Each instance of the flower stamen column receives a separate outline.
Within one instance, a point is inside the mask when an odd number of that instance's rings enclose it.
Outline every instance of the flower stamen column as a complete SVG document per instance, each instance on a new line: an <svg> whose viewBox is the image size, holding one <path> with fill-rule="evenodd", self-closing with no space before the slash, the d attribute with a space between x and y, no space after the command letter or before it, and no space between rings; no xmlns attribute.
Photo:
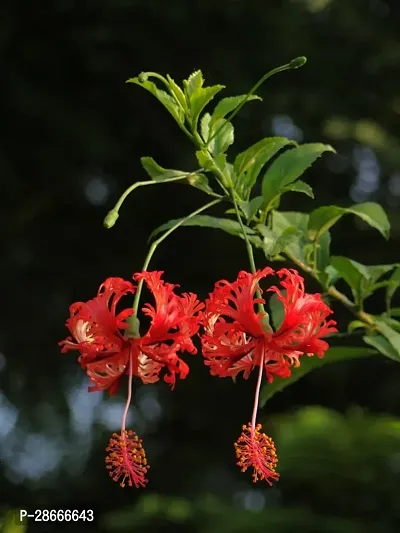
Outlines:
<svg viewBox="0 0 400 533"><path fill-rule="evenodd" d="M244 473L249 467L253 467L253 481L264 480L270 485L272 485L271 479L275 481L279 479L279 475L276 471L276 467L278 460L274 443L270 437L260 431L262 427L261 424L256 424L259 399L263 370L263 356L260 364L255 395L254 404L251 423L242 426L242 434L234 445L238 461L237 464Z"/></svg>
<svg viewBox="0 0 400 533"><path fill-rule="evenodd" d="M110 477L122 487L128 486L145 487L148 481L146 475L150 467L147 463L145 451L142 445L142 441L132 430L126 430L126 421L132 397L132 383L133 379L132 366L132 349L130 349L128 372L128 394L125 407L122 418L120 434L114 433L110 439L109 444L106 450L108 454L105 459L106 467L109 472Z"/></svg>

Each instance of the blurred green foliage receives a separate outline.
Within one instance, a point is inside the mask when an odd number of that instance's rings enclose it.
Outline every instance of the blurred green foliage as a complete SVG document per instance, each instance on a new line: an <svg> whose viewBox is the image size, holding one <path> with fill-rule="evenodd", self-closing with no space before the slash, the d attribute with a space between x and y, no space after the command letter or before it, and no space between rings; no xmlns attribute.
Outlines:
<svg viewBox="0 0 400 533"><path fill-rule="evenodd" d="M346 416L322 407L306 407L294 413L274 417L273 424L280 458L279 462L284 499L268 505L268 488L257 487L253 491L251 486L241 494L237 494L234 505L209 494L195 500L184 498L163 496L155 493L144 494L135 505L106 515L102 522L106 530L115 533L126 531L151 531L156 527L180 531L235 533L243 531L256 532L265 529L274 533L278 533L295 530L309 532L359 532L374 533L395 531L396 524L400 524L400 515L397 499L397 488L400 469L400 420L392 417L371 415L358 408L352 408Z"/></svg>
<svg viewBox="0 0 400 533"><path fill-rule="evenodd" d="M0 533L24 533L27 529L27 525L26 521L20 524L19 517L19 512L16 508L15 510L0 510Z"/></svg>

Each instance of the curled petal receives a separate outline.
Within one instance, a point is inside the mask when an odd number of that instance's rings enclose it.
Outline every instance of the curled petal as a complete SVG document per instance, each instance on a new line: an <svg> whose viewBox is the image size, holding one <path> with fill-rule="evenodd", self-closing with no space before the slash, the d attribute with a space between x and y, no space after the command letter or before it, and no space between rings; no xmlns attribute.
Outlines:
<svg viewBox="0 0 400 533"><path fill-rule="evenodd" d="M118 388L120 379L127 366L130 341L124 337L123 332L128 326L125 320L132 315L133 309L126 309L117 314L116 307L123 295L134 292L134 287L131 283L120 278L108 278L99 288L97 296L87 302L78 302L70 305L70 316L66 324L71 334L68 338L59 343L62 347L62 352L67 352L71 350L76 350L80 352L78 360L94 385L89 387L89 391L98 391L110 389L110 394L115 393Z"/></svg>
<svg viewBox="0 0 400 533"><path fill-rule="evenodd" d="M278 460L274 443L271 438L261 432L261 425L259 424L253 429L250 423L246 426L242 426L242 434L234 445L238 462L237 464L244 473L249 467L253 468L253 482L260 480L265 480L270 486L275 481L279 479L279 475L276 471Z"/></svg>
<svg viewBox="0 0 400 533"><path fill-rule="evenodd" d="M305 294L303 279L295 270L282 269L276 274L283 279L280 284L286 291L285 295L282 290L275 286L269 289L277 294L277 298L281 301L284 307L284 319L279 329L273 336L271 347L283 353L287 353L288 358L294 357L298 367L298 356L305 353L312 354L322 357L329 346L326 341L321 340L321 337L337 331L335 321L325 319L333 312L322 299L321 294Z"/></svg>
<svg viewBox="0 0 400 533"><path fill-rule="evenodd" d="M179 305L182 316L193 318L195 316L197 317L199 312L204 308L204 303L199 301L197 295L193 293L183 293L179 301Z"/></svg>
<svg viewBox="0 0 400 533"><path fill-rule="evenodd" d="M266 349L264 357L264 368L265 374L269 383L273 381L274 377L286 378L291 376L291 364L287 357L283 357L285 356L277 351L267 350ZM299 362L298 364L294 366L299 366Z"/></svg>
<svg viewBox="0 0 400 533"><path fill-rule="evenodd" d="M196 294L192 293L185 293L179 298L178 303L181 319L178 326L180 334L179 338L180 348L181 351L187 351L190 353L194 354L198 351L193 344L192 337L197 334L202 320L202 316L201 312L205 304L199 301Z"/></svg>
<svg viewBox="0 0 400 533"><path fill-rule="evenodd" d="M131 430L123 430L120 434L114 433L106 449L107 455L105 460L107 469L112 480L119 483L121 487L130 486L140 487L145 487L148 481L146 477L149 467L147 463L146 455L142 444L142 440Z"/></svg>
<svg viewBox="0 0 400 533"><path fill-rule="evenodd" d="M149 384L157 382L159 379L159 374L161 370L163 365L156 362L146 355L144 353L140 352L138 356L138 363L137 374L144 384Z"/></svg>
<svg viewBox="0 0 400 533"><path fill-rule="evenodd" d="M70 305L70 317L66 324L72 336L59 343L62 347L62 353L71 350L77 350L82 353L108 351L118 351L121 347L123 338L120 330L128 327L124 321L133 313L133 309L128 309L116 316L116 306L122 296L130 292L134 292L134 288L131 283L120 278L109 278L100 286L97 297L87 302L78 302Z"/></svg>
<svg viewBox="0 0 400 533"><path fill-rule="evenodd" d="M181 358L177 357L174 361L167 365L166 366L169 373L164 375L164 381L171 386L171 390L173 390L175 386L176 380L176 375L181 379L185 379L189 372L189 367Z"/></svg>
<svg viewBox="0 0 400 533"><path fill-rule="evenodd" d="M116 392L116 387L112 387L126 371L129 359L128 348L111 356L96 360L96 361L86 364L86 372L91 381L94 385L88 388L90 392L108 390L111 386L110 394Z"/></svg>
<svg viewBox="0 0 400 533"><path fill-rule="evenodd" d="M98 297L103 295L107 303L107 306L111 306L111 312L115 317L116 313L116 307L121 297L129 293L133 293L135 289L131 282L125 280L121 278L115 277L110 277L101 285L98 292Z"/></svg>
<svg viewBox="0 0 400 533"><path fill-rule="evenodd" d="M151 326L146 334L154 340L163 339L167 335L172 328L176 328L179 323L180 317L178 302L179 298L173 291L176 286L165 282L161 278L163 272L145 272L147 271L133 275L136 281L144 280L155 298L155 307L149 304L145 304L142 310L144 314L148 315L152 319Z"/></svg>
<svg viewBox="0 0 400 533"><path fill-rule="evenodd" d="M224 377L228 376L231 377L235 377L241 372L243 372L243 378L247 380L249 376L255 365L254 364L253 353L251 352L243 357L233 364L230 361L229 367L225 361L226 367L224 376L220 367L217 371L214 364L210 364L207 360L205 363L208 367L210 365L211 375L217 375L220 377Z"/></svg>
<svg viewBox="0 0 400 533"><path fill-rule="evenodd" d="M258 288L260 279L274 272L269 266L258 271L254 274L250 274L244 271L241 271L236 281L230 284L226 279L216 283L214 291L210 294L209 298L206 302L206 311L212 313L228 317L239 324L243 330L254 336L261 335L263 331L260 322L259 317L254 310L254 306L259 303L265 303L264 299L256 298L255 294Z"/></svg>
<svg viewBox="0 0 400 533"><path fill-rule="evenodd" d="M206 332L202 337L203 355L205 359L205 364L210 367L211 375L216 375L220 377L235 376L241 371L245 372L246 379L250 370L249 362L253 367L253 359L252 354L258 340L247 336L246 332L238 331L231 323L226 323L222 318L218 324L213 323L213 319L207 323Z"/></svg>
<svg viewBox="0 0 400 533"><path fill-rule="evenodd" d="M176 286L160 280L163 272L142 272L134 276L135 280L144 280L153 294L155 301L155 306L146 303L142 311L151 318L151 324L147 332L140 340L140 350L142 354L153 361L153 368L150 379L155 379L155 375L158 376L161 368L165 369L164 380L173 388L177 377L184 380L190 369L177 354L186 351L196 354L196 349L191 338L198 332L201 320L201 310L204 305L198 301L197 296L191 293L186 293L181 296L175 295L174 290ZM147 361L147 366L151 364Z"/></svg>
<svg viewBox="0 0 400 533"><path fill-rule="evenodd" d="M164 343L163 343L152 346L142 346L143 353L167 371L167 374L164 375L164 381L170 385L173 390L174 388L177 376L181 379L185 379L189 372L189 366L176 354L177 347L174 345L170 346Z"/></svg>

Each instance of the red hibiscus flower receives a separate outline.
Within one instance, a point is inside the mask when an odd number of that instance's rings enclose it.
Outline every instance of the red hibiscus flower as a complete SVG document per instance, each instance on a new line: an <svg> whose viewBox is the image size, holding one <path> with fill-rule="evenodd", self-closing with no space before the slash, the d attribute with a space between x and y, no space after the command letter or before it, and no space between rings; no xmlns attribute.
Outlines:
<svg viewBox="0 0 400 533"><path fill-rule="evenodd" d="M192 293L179 296L174 293L175 286L161 280L162 272L144 272L133 275L136 281L144 280L155 298L155 306L146 303L142 312L151 318L151 323L147 332L141 337L134 338L124 335L129 326L126 321L135 311L131 307L117 314L116 308L122 296L135 291L133 284L120 278L109 278L100 286L97 296L85 303L79 302L71 305L70 310L71 315L66 324L72 335L60 343L63 353L74 349L80 352L78 360L87 373L93 384L88 390L93 391L109 390L112 395L118 390L120 379L128 371L129 357L132 352L132 367L129 372L141 379L144 384L157 382L162 368L167 371L163 379L174 388L177 374L182 379L186 377L189 370L187 365L177 354L184 352L197 353L191 338L199 329L200 316L199 312L203 306Z"/></svg>
<svg viewBox="0 0 400 533"><path fill-rule="evenodd" d="M203 319L204 333L202 337L203 355L212 375L223 377L236 377L241 371L246 379L255 367L259 367L259 373L252 422L243 428L243 433L235 445L238 464L243 471L252 466L254 470L253 480L264 479L271 484L270 480L279 478L274 468L277 462L274 445L270 438L260 432L261 426L256 426L256 417L261 380L263 372L270 383L275 376L288 377L291 373L291 366L299 367L301 355L322 357L329 346L321 337L336 331L336 322L326 319L332 312L322 299L320 294L305 294L303 278L295 270L281 269L276 274L281 280L280 287L273 286L266 292L275 292L279 301L283 304L284 318L276 332L265 321L266 315L262 307L265 301L261 296L259 280L275 272L268 267L253 274L242 271L235 282L231 283L224 280L216 283L215 288L207 300Z"/></svg>
<svg viewBox="0 0 400 533"><path fill-rule="evenodd" d="M198 332L203 304L199 302L195 294L190 293L179 296L174 292L175 286L161 280L162 272L141 272L132 277L137 281L144 281L154 296L155 305L145 304L142 310L150 319L150 326L143 336L132 336L127 321L136 310L129 308L117 313L117 306L121 298L128 293L134 293L135 288L133 284L120 278L109 278L100 286L97 296L85 303L79 302L70 306L70 316L66 324L72 336L59 343L64 353L74 349L80 353L78 360L93 384L88 391L100 391L108 389L111 395L118 390L122 376L128 374L129 385L127 405L124 414L120 436L114 434L108 446L107 466L113 479L120 480L121 487L127 485L144 486L146 473L148 468L141 440L132 432L125 430L125 422L131 398L132 377L137 376L144 384L153 383L159 380L161 370L165 372L163 380L173 388L177 377L185 379L190 369L179 355L186 351L195 354L196 350L191 338Z"/></svg>

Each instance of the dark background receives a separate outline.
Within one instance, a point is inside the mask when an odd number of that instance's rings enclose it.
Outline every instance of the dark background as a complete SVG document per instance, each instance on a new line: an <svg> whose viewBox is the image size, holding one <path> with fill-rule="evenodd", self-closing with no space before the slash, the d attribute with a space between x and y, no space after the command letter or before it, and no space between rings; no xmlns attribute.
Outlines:
<svg viewBox="0 0 400 533"><path fill-rule="evenodd" d="M119 428L125 389L116 398L87 393L88 381L72 354L62 356L56 343L66 336L65 322L71 302L91 299L106 276L129 277L142 266L150 231L168 219L183 216L207 201L202 192L177 184L139 189L126 200L116 227L106 232L101 220L127 186L146 177L138 159L148 154L165 167L195 169L194 149L161 105L149 93L124 81L146 69L170 75L178 82L200 67L208 83L226 84L223 96L245 93L264 72L302 54L309 58L306 67L271 78L259 91L264 101L249 104L235 119L236 143L230 150L231 157L264 136L282 135L304 142L332 143L339 155L323 157L305 176L316 192L316 202L293 194L283 201L282 209L305 210L328 203L343 205L369 200L381 202L393 224L390 243L347 216L333 229L333 251L368 264L398 262L400 238L400 6L397 0L301 0L283 1L239 0L165 1L105 0L2 1L0 9L1 93L0 193L2 308L0 327L0 500L3 510L19 508L94 509L97 524L77 523L73 531L250 533L255 532L396 532L400 526L400 366L382 356L321 368L272 399L259 416L278 446L281 481L272 488L256 485L236 467L232 443L250 416L255 382L220 380L209 376L200 356L189 358L192 374L171 393L166 385L136 386L129 425L142 435L151 466L146 490L122 489L108 478L104 465L104 450L111 432ZM165 278L205 297L218 278L234 279L247 262L243 242L215 230L183 227L159 248L150 266L165 271ZM27 531L69 531L72 526L31 524ZM380 294L370 302L370 312L383 311ZM336 305L336 317L342 326L349 317ZM258 254L257 265L266 263Z"/></svg>

